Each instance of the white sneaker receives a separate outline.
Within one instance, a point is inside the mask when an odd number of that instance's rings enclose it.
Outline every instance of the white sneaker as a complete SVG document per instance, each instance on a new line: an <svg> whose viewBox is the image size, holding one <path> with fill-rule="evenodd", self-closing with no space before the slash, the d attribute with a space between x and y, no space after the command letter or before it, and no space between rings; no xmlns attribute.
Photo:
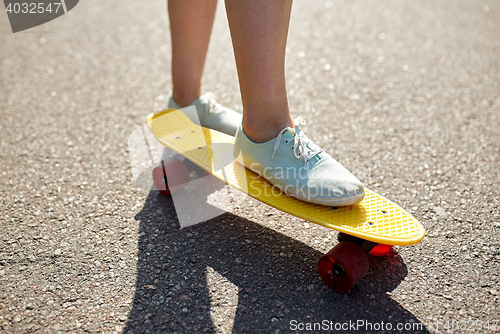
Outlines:
<svg viewBox="0 0 500 334"><path fill-rule="evenodd" d="M242 115L239 113L228 108L222 106L218 104L213 93L206 93L190 104L189 106L195 106L198 114L200 125L209 128L234 136L238 127L242 120ZM181 109L181 108L171 96L168 103L168 108ZM196 123L197 123L197 120L191 120Z"/></svg>
<svg viewBox="0 0 500 334"><path fill-rule="evenodd" d="M301 116L294 120L294 129L288 127L283 129L276 138L264 143L256 143L247 138L240 124L236 134L234 155L238 162L259 174L288 195L304 201L322 205L335 206L347 206L356 204L364 198L365 191L362 183L344 167L316 145L300 130L299 126L306 123Z"/></svg>

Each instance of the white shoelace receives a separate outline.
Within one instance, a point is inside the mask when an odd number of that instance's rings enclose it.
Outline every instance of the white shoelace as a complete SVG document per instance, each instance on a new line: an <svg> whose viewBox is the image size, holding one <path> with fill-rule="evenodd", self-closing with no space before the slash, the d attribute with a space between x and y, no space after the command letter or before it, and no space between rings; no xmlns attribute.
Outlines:
<svg viewBox="0 0 500 334"><path fill-rule="evenodd" d="M211 92L209 92L201 96L201 102L207 106L208 108L208 112L210 113L214 113L216 114L221 112L222 111L219 107L218 109L218 105L216 101L216 95Z"/></svg>
<svg viewBox="0 0 500 334"><path fill-rule="evenodd" d="M323 150L314 145L311 145L315 148L313 152L307 145L313 143L305 136L304 136L303 132L299 132L299 126L306 124L305 120L300 116L295 118L293 122L294 126L294 136L292 150L294 154L295 158L299 159L302 157L304 160L304 167L306 167L311 158L312 158L321 152ZM275 143L272 156L272 160L281 143L281 136L291 128L287 127L280 131ZM285 144L288 144L285 139Z"/></svg>

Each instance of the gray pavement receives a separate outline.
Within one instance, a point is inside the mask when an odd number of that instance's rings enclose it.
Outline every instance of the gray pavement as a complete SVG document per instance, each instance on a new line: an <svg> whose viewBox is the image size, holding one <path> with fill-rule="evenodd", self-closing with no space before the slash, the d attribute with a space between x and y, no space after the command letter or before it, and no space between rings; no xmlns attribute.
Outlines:
<svg viewBox="0 0 500 334"><path fill-rule="evenodd" d="M168 23L164 1L87 0L59 19L27 31L11 34L5 12L0 13L0 332L231 333L289 333L298 325L326 321L340 324L361 321L394 326L419 326L403 332L447 332L446 324L456 332L500 330L500 277L500 183L500 7L497 1L295 1L287 51L287 81L292 114L307 119L306 133L372 189L407 209L427 227L427 237L415 247L397 247L385 258L370 257L371 271L347 294L337 294L323 285L316 272L317 259L336 244L336 233L252 201L214 219L181 230L172 201L153 191L136 189L129 167L127 137L170 91L170 52ZM203 81L205 90L215 92L221 103L242 112L231 43L223 7L220 3ZM350 328L339 332L384 332L363 326L354 331Z"/></svg>

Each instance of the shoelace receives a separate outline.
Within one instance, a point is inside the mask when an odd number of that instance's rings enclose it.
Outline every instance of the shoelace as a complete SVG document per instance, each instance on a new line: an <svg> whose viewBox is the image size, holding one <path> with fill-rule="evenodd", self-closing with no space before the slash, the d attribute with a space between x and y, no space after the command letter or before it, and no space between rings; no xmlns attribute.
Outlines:
<svg viewBox="0 0 500 334"><path fill-rule="evenodd" d="M311 158L312 158L321 152L323 150L314 145L309 145L314 147L312 152L311 148L306 145L310 144L314 144L301 132L299 132L299 126L306 124L305 120L300 116L295 118L293 122L294 126L294 136L292 150L294 154L295 158L300 159L302 156L304 160L304 167L306 167ZM281 143L281 136L291 128L287 127L280 131L275 143L272 156L272 160Z"/></svg>
<svg viewBox="0 0 500 334"><path fill-rule="evenodd" d="M216 102L216 96L212 92L208 92L201 97L201 102L207 106L208 108L208 112L210 113L214 113L216 114L221 112L223 110L219 108L218 109L218 104Z"/></svg>

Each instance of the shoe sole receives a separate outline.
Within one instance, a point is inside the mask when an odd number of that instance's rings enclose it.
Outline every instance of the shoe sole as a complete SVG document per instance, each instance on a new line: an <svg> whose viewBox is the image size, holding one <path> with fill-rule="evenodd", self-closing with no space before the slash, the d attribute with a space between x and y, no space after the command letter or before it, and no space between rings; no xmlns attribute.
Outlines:
<svg viewBox="0 0 500 334"><path fill-rule="evenodd" d="M354 205L362 201L365 195L364 191L357 194L353 196L340 198L330 198L307 196L292 192L289 191L282 187L282 186L267 178L259 171L253 168L247 164L237 156L235 160L241 165L256 173L288 196L295 198L302 201L320 205L329 206L349 206Z"/></svg>

